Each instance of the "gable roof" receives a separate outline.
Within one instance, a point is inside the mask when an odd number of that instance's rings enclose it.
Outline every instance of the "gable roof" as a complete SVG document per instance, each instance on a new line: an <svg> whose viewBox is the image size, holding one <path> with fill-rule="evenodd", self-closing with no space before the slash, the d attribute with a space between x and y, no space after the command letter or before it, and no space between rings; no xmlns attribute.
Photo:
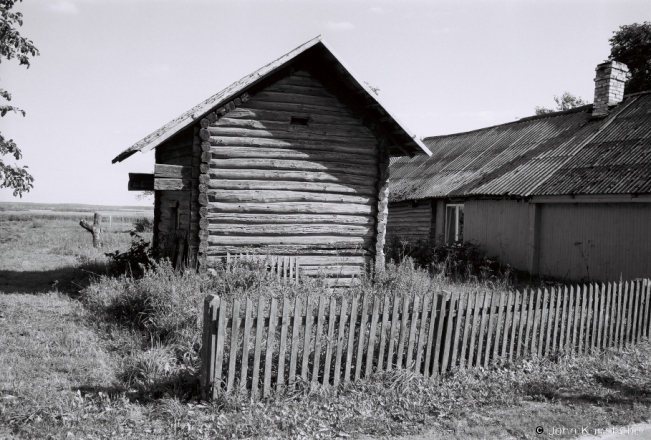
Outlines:
<svg viewBox="0 0 651 440"><path fill-rule="evenodd" d="M607 118L597 119L592 117L592 104L567 111L525 118L518 121L458 134L425 138L424 142L434 154L428 158L393 158L391 164L390 196L392 201L455 197L486 196L507 196L526 197L538 195L619 194L634 194L651 193L651 92L626 96L618 106L612 108Z"/></svg>
<svg viewBox="0 0 651 440"><path fill-rule="evenodd" d="M358 98L366 103L366 107L373 108L381 119L380 125L383 125L388 133L392 133L393 139L401 152L408 155L421 154L431 155L430 151L383 105L375 94L362 82L356 79L349 68L334 53L320 36L316 37L254 72L244 77L190 109L125 150L113 159L112 163L120 162L138 151L146 152L156 147L193 123L199 120L212 111L246 92L253 86L296 60L299 56L310 53L314 53L335 68L341 75L346 84Z"/></svg>

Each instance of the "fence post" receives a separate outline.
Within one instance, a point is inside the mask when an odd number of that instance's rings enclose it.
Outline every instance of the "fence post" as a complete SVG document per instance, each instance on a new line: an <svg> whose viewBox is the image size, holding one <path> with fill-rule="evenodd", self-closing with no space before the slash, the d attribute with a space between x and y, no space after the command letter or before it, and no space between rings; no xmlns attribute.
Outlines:
<svg viewBox="0 0 651 440"><path fill-rule="evenodd" d="M206 399L213 395L211 391L214 383L215 375L216 334L216 323L217 313L221 299L217 296L210 294L204 299L203 324L202 349L201 355L202 361L202 369L200 378L203 398Z"/></svg>

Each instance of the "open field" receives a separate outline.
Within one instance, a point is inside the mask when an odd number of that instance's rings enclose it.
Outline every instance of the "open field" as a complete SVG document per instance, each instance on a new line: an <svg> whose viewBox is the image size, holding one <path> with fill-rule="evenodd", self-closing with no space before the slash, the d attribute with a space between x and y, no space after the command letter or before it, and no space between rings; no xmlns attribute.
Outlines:
<svg viewBox="0 0 651 440"><path fill-rule="evenodd" d="M212 279L190 274L177 277L162 268L138 280L105 277L107 259L102 253L129 248L131 223L121 223L105 229L106 243L103 250L91 249L91 236L74 221L40 219L16 221L0 220L0 423L0 438L244 438L255 437L290 438L379 438L389 436L423 435L427 438L547 438L553 428L568 428L553 438L571 438L581 434L583 426L593 430L613 425L624 426L651 418L651 344L645 343L622 353L608 352L588 357L557 357L550 360L526 359L514 364L448 374L439 386L405 371L377 374L371 379L333 389L304 384L294 391L272 396L268 401L256 403L242 396L226 396L212 403L198 401L196 374L199 326L196 314L207 288L231 295L241 292L256 293L252 273ZM404 289L480 289L480 281L458 285L442 279L423 279L423 274L408 267L391 268L389 287ZM275 287L260 280L261 290ZM535 434L536 426L542 426L546 434Z"/></svg>

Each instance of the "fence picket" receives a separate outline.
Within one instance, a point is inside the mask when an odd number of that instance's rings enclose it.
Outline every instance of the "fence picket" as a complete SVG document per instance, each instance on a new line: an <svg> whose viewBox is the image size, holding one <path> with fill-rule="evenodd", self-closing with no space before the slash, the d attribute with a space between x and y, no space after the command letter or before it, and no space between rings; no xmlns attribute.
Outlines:
<svg viewBox="0 0 651 440"><path fill-rule="evenodd" d="M629 284L627 281L624 285L624 297L622 301L623 302L622 307L622 323L620 331L620 350L626 345L627 338L626 337L626 331L629 324L630 320L627 319L629 310L628 304L629 302Z"/></svg>
<svg viewBox="0 0 651 440"><path fill-rule="evenodd" d="M455 305L459 302L458 301L459 294L456 292L451 295L449 305L449 310L447 314L447 319L446 334L445 341L443 347L443 358L441 368L441 374L444 374L447 370L449 359L451 341L453 330L453 322L454 324L453 314L455 309ZM459 312L457 309L457 319L459 319Z"/></svg>
<svg viewBox="0 0 651 440"><path fill-rule="evenodd" d="M400 368L403 364L403 358L405 346L405 342L407 330L407 324L409 313L408 313L410 301L409 295L405 295L403 299L403 303L400 324L400 329L397 352L397 356L396 365Z"/></svg>
<svg viewBox="0 0 651 440"><path fill-rule="evenodd" d="M252 396L256 396L259 385L259 376L262 342L262 333L264 325L264 302L262 296L258 300L258 304L256 320L256 330L254 350L254 360L252 376Z"/></svg>
<svg viewBox="0 0 651 440"><path fill-rule="evenodd" d="M542 357L544 343L545 331L546 320L548 313L546 306L546 304L549 299L549 294L547 289L544 289L544 293L542 296L542 301L540 311L538 314L539 322L540 320L539 326L537 342L537 353L538 357ZM541 292L538 288L539 303L541 296ZM535 335L535 329L534 331L534 337Z"/></svg>
<svg viewBox="0 0 651 440"><path fill-rule="evenodd" d="M579 328L580 308L580 299L581 291L580 286L576 285L576 293L573 292L573 301L574 299L573 308L572 338L571 352L573 353L576 352ZM574 289L571 287L571 292Z"/></svg>
<svg viewBox="0 0 651 440"><path fill-rule="evenodd" d="M569 325L566 325L568 317L568 290L566 285L562 290L562 307L560 325L559 339L558 346L559 350L563 351L567 351L567 338L566 334L569 334ZM559 294L561 293L559 289Z"/></svg>
<svg viewBox="0 0 651 440"><path fill-rule="evenodd" d="M648 280L644 280L643 284L645 288L644 291L644 304L643 327L643 335L645 338L649 338L649 326L648 328L650 322L648 312L649 314L649 303L650 299L649 296L651 292L651 282Z"/></svg>
<svg viewBox="0 0 651 440"><path fill-rule="evenodd" d="M290 363L288 379L288 383L291 387L295 382L297 366L298 348L300 341L300 331L302 324L301 308L302 306L300 298L296 296L294 306L294 314L293 319L292 334L290 358Z"/></svg>
<svg viewBox="0 0 651 440"><path fill-rule="evenodd" d="M277 390L281 390L284 384L285 365L285 361L287 349L287 336L289 324L291 318L290 311L290 302L287 297L283 297L283 302L281 320L281 329L279 346L278 369L276 387Z"/></svg>
<svg viewBox="0 0 651 440"><path fill-rule="evenodd" d="M532 345L529 345L529 337L531 334L531 344L534 344L535 338L532 329L535 322L535 306L537 297L536 292L529 288L528 297L529 297L527 313L527 319L525 332L523 355L527 355L527 346L531 347L529 353L533 354L534 348Z"/></svg>
<svg viewBox="0 0 651 440"><path fill-rule="evenodd" d="M447 303L446 294L443 290L441 297L441 307L437 317L438 321L437 331L434 348L434 352L432 362L432 378L438 377L440 365L441 344Z"/></svg>
<svg viewBox="0 0 651 440"><path fill-rule="evenodd" d="M348 332L348 341L347 348L346 361L344 367L344 384L350 380L350 368L351 370L353 352L355 331L355 327L357 315L357 308L358 302L357 297L354 297L351 304L350 322Z"/></svg>
<svg viewBox="0 0 651 440"><path fill-rule="evenodd" d="M616 283L612 282L608 284L608 293L611 298L610 303L611 308L610 313L608 336L608 343L607 347L611 347L615 345L615 336L616 328L615 323L617 320L617 297L615 284Z"/></svg>
<svg viewBox="0 0 651 440"><path fill-rule="evenodd" d="M366 362L365 377L369 377L372 371L375 349L376 330L379 317L379 301L381 299L377 296L373 296L373 305L369 337L368 341Z"/></svg>
<svg viewBox="0 0 651 440"><path fill-rule="evenodd" d="M583 285L587 290L588 299L585 318L585 343L583 353L587 353L588 352L592 342L591 325L593 302L594 304L594 296L593 285L591 284L588 286Z"/></svg>
<svg viewBox="0 0 651 440"><path fill-rule="evenodd" d="M345 328L347 313L347 307L348 305L345 296L342 300L340 312L339 317L339 326L338 330L337 339L336 353L334 375L333 379L333 383L335 387L340 383L341 373L341 367L343 352L343 344L345 337Z"/></svg>
<svg viewBox="0 0 651 440"><path fill-rule="evenodd" d="M222 384L223 367L225 330L227 318L227 311L223 301L215 302L218 309L216 342L215 355L215 369L213 391L213 397L216 397L217 392L221 390Z"/></svg>
<svg viewBox="0 0 651 440"><path fill-rule="evenodd" d="M522 332L522 315L521 308L522 310L523 299L520 294L520 293L517 289L514 293L514 299L513 312L511 332L511 339L509 345L509 362L513 362L514 348L519 353L519 345L520 347L519 339ZM518 338L518 342L517 347L515 344L516 337ZM518 303L520 306L520 313L518 313ZM517 328L516 325L516 317L517 319ZM519 333L515 334L518 329Z"/></svg>
<svg viewBox="0 0 651 440"><path fill-rule="evenodd" d="M245 308L244 322L242 358L240 380L240 388L245 390L248 380L248 372L249 354L250 334L252 323L251 315L252 311L252 300L247 297Z"/></svg>
<svg viewBox="0 0 651 440"><path fill-rule="evenodd" d="M471 368L474 366L475 354L475 344L476 336L475 336L478 331L479 323L478 325L480 310L483 305L485 295L480 298L480 292L475 292L476 297L474 303L473 318L471 331L470 336L470 340L468 348L468 367Z"/></svg>
<svg viewBox="0 0 651 440"><path fill-rule="evenodd" d="M356 381L360 378L362 367L363 353L365 338L369 296L365 295L362 301L362 308L360 324L359 336L355 368L354 377Z"/></svg>
<svg viewBox="0 0 651 440"><path fill-rule="evenodd" d="M231 340L230 345L229 364L228 368L227 391L228 392L232 391L234 385L236 362L238 347L238 335L240 322L239 317L240 299L234 299L232 310Z"/></svg>
<svg viewBox="0 0 651 440"><path fill-rule="evenodd" d="M315 343L313 365L311 381L313 383L317 383L318 381L320 363L321 353L321 341L323 328L324 318L325 302L326 298L324 296L320 296L319 299L317 315L317 326L315 338Z"/></svg>
<svg viewBox="0 0 651 440"><path fill-rule="evenodd" d="M462 307L467 310L467 300L462 302L462 294L459 294L458 299L457 314L457 318L455 322L455 326L453 340L452 351L450 360L450 364L451 368L455 367L456 365L458 349L461 328L462 316ZM424 321L421 321L421 326L424 327Z"/></svg>
<svg viewBox="0 0 651 440"><path fill-rule="evenodd" d="M640 305L642 294L642 285L639 281L635 281L635 309L633 312L633 342L640 342L640 331L642 328L641 316L640 315L641 305Z"/></svg>
<svg viewBox="0 0 651 440"><path fill-rule="evenodd" d="M329 384L329 379L332 357L333 349L333 345L336 346L336 342L334 338L335 319L336 309L336 298L332 297L329 300L328 324L327 337L327 342L325 358L324 363L324 369L323 384L325 385Z"/></svg>
<svg viewBox="0 0 651 440"><path fill-rule="evenodd" d="M311 350L311 338L313 319L312 309L314 305L312 297L308 297L307 300L304 312L305 316L305 323L303 344L303 348L301 370L301 377L303 381L307 381L309 372L308 370L309 362L309 357Z"/></svg>
<svg viewBox="0 0 651 440"><path fill-rule="evenodd" d="M386 340L386 336L388 328L389 306L389 298L386 294L383 299L383 305L382 320L380 330L379 350L377 371L383 371L383 366ZM389 360L387 360L386 366L388 366Z"/></svg>
<svg viewBox="0 0 651 440"><path fill-rule="evenodd" d="M553 287L550 291L547 306L547 319L545 340L545 344L543 350L543 355L547 355L551 352L550 347L551 330L553 325L552 321L554 317L554 310L551 305L555 303L555 293ZM547 292L547 289L544 290Z"/></svg>
<svg viewBox="0 0 651 440"><path fill-rule="evenodd" d="M561 288L551 288L551 296L555 297L554 306L554 316L553 320L554 322L554 326L552 336L552 345L550 353L555 353L557 350L558 333L559 325L559 319L561 308L562 303L561 298Z"/></svg>
<svg viewBox="0 0 651 440"><path fill-rule="evenodd" d="M496 299L495 301L496 296L495 292L491 292L491 297L489 309L489 315L486 342L484 360L484 368L487 368L490 356L491 351L492 335L494 327L495 315Z"/></svg>
<svg viewBox="0 0 651 440"><path fill-rule="evenodd" d="M412 311L410 323L410 328L408 341L407 346L406 368L412 369L413 352L414 342L416 334L416 327L418 320L418 312L420 303L420 299L419 295L415 295L412 307ZM417 368L414 365L413 370L417 372Z"/></svg>
<svg viewBox="0 0 651 440"><path fill-rule="evenodd" d="M604 328L606 321L606 317L608 312L606 309L606 283L601 283L601 288L599 292L599 321L597 324L597 349L602 349L605 335Z"/></svg>
<svg viewBox="0 0 651 440"><path fill-rule="evenodd" d="M395 334L397 323L398 314L398 310L400 302L400 296L395 296L393 300L393 308L391 320L391 325L389 333L388 350L387 354L386 367L386 371L390 371L393 367L394 363L393 358L395 342Z"/></svg>
<svg viewBox="0 0 651 440"><path fill-rule="evenodd" d="M271 302L269 316L269 323L267 337L267 343L265 353L264 373L263 390L263 396L267 397L270 393L273 352L277 320L276 318L277 308L277 299L272 297Z"/></svg>
<svg viewBox="0 0 651 440"><path fill-rule="evenodd" d="M504 298L504 292L500 292L499 297L500 295L498 306L497 320L497 324L495 330L495 336L493 354L492 356L494 360L498 358L500 345L500 340L502 325L503 316Z"/></svg>
<svg viewBox="0 0 651 440"><path fill-rule="evenodd" d="M505 359L507 355L507 347L509 347L511 337L513 337L512 328L515 322L514 317L514 311L511 311L511 308L515 309L514 298L514 294L511 290L506 293L507 299L504 320L503 338L501 348L501 352L500 356Z"/></svg>
<svg viewBox="0 0 651 440"><path fill-rule="evenodd" d="M583 285L582 291L581 302L581 309L579 333L579 343L577 351L577 354L581 354L585 352L585 346L584 342L587 337L587 332L585 331L586 323L586 316L587 310L586 304L588 300L588 290L586 285Z"/></svg>
<svg viewBox="0 0 651 440"><path fill-rule="evenodd" d="M633 318L632 320L632 315L634 295L634 282L626 282L626 287L629 296L627 304L627 309L626 332L625 343L628 347L631 341L632 329Z"/></svg>
<svg viewBox="0 0 651 440"><path fill-rule="evenodd" d="M466 307L462 340L461 341L459 360L459 368L464 370L466 363L466 355L468 340L471 329L471 323L472 313L476 299L476 292L468 292L466 300Z"/></svg>
<svg viewBox="0 0 651 440"><path fill-rule="evenodd" d="M483 346L484 340L484 334L486 333L487 319L486 312L487 314L487 310L490 316L490 299L488 295L488 292L484 292L484 299L481 311L482 314L479 328L478 345L476 360L475 366L480 366L482 361ZM492 293L491 296L492 299Z"/></svg>
<svg viewBox="0 0 651 440"><path fill-rule="evenodd" d="M597 284L593 284L593 296L592 319L592 323L590 352L593 353L597 348L599 340L598 330L599 314L599 302L600 294L599 289Z"/></svg>
<svg viewBox="0 0 651 440"><path fill-rule="evenodd" d="M420 322L418 339L416 351L415 371L420 373L423 358L422 354L426 338L427 313L431 296L432 295L428 294L423 297L422 311L420 317Z"/></svg>

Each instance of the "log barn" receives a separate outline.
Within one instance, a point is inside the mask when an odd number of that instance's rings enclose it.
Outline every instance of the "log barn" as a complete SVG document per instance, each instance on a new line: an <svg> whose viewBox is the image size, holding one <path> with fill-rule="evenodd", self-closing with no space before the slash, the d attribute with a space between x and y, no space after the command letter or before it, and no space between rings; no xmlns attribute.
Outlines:
<svg viewBox="0 0 651 440"><path fill-rule="evenodd" d="M317 37L238 81L194 107L119 154L112 163L123 161L134 153L155 150L154 174L130 174L129 190L154 190L154 246L163 246L172 237L181 238L182 255L195 259L204 267L215 265L227 255L250 251L278 256L293 256L300 263L301 275L327 274L335 285L345 285L364 268L372 264L382 268L388 205L389 157L430 154L429 150L394 117L371 90L357 79L321 38Z"/></svg>
<svg viewBox="0 0 651 440"><path fill-rule="evenodd" d="M520 270L566 280L613 281L651 277L651 91L624 96L624 87L628 70L625 65L614 61L601 64L596 68L594 104L563 111L539 115L500 125L463 133L425 138L424 142L434 154L428 158L394 158L391 164L391 197L388 233L406 240L424 240L448 243L462 241L478 244L491 256Z"/></svg>

